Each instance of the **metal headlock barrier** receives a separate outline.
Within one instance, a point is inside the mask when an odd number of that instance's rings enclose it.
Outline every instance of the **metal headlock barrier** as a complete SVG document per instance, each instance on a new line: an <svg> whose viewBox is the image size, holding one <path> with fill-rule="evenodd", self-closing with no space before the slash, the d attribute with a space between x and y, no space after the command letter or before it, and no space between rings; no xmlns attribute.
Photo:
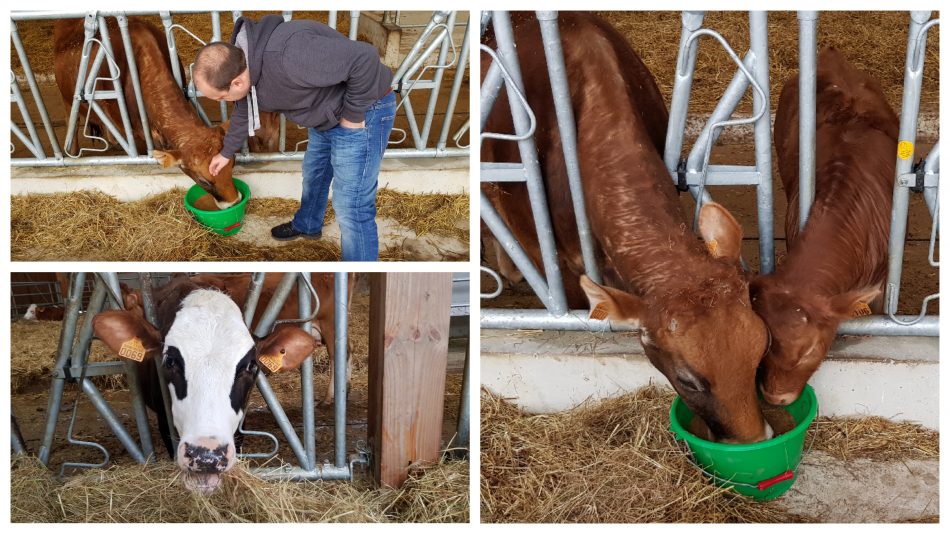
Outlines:
<svg viewBox="0 0 950 534"><path fill-rule="evenodd" d="M11 101L16 104L26 128L26 133L11 119L11 134L34 156L11 158L11 165L28 167L133 164L157 164L151 156L153 144L129 28L128 16L157 16L161 18L172 63L172 74L204 123L209 126L213 124L198 100L201 95L190 76L187 85L178 58L175 29L202 44L221 40L221 11L187 11L15 11L11 13L11 37L48 143L44 146L15 73L11 69ZM458 46L451 32L457 25L457 11L435 11L395 73L392 85L398 96L397 112L402 109L410 129L393 128L403 136L388 143L399 144L411 136L413 147L387 149L384 158L414 158L469 157L469 147L461 143L469 128L468 120L453 131L452 124L468 64L469 38L469 21L465 21L464 41ZM17 28L17 21L61 19L84 18L84 44L72 103L65 121L66 129L62 141L57 135ZM249 154L247 143L236 157L238 163L303 160L305 150L300 149L307 141L298 142L291 152L287 150L287 120L281 113L279 127L279 152ZM137 104L132 111L126 101L106 22L108 18L116 19ZM173 14L210 14L213 34L206 40L174 21ZM435 145L430 147L429 140L445 75L448 70L454 70L447 106ZM87 124L93 112L126 154L109 156L83 154L108 151L109 141L90 132ZM147 154L138 154L130 119L130 112L137 112L142 127ZM430 91L425 113L418 119L409 97L413 91ZM106 100L114 100L119 108L121 123L116 125L100 105ZM360 11L350 11L349 39L356 40ZM94 141L99 147L77 149L79 135ZM77 133L82 103L88 104L81 134ZM399 13L384 12L384 21L398 25ZM337 28L338 11L329 11L329 26ZM227 104L220 101L220 123L227 120ZM99 81L111 82L109 90L97 88ZM108 66L109 76L99 75L103 62ZM283 11L284 19L291 20L293 12ZM241 11L231 11L234 21L241 16ZM95 55L91 53L93 43L100 44ZM459 110L460 116L467 116L467 108ZM435 55L436 63L426 64ZM11 139L11 154L16 150ZM450 133L453 146L448 146ZM187 64L188 73L193 64Z"/></svg>
<svg viewBox="0 0 950 534"><path fill-rule="evenodd" d="M756 186L760 273L771 273L775 268L767 18L767 12L749 12L750 49L741 59L720 34L703 26L704 12L682 12L681 34L663 159L674 183L686 186L697 201L696 215L702 203L713 200L705 186ZM488 329L545 329L550 330L631 331L630 327L587 318L588 310L568 310L534 137L536 118L527 101L509 14L503 11L482 13L481 36L492 25L497 49L481 45L481 50L491 61L481 86L481 140L493 139L517 142L522 163L481 163L481 182L522 182L526 184L542 259L543 272L538 269L483 191L479 215L546 308L511 310L481 307L480 327ZM910 12L899 145L889 243L889 269L884 314L848 320L840 325L838 334L896 336L938 336L938 315L927 315L927 304L940 296L935 293L924 298L919 315L897 315L910 190L922 193L932 218L929 265L939 267L935 254L938 226L939 141L917 165L914 160L927 31L940 22L927 11ZM537 11L539 22L586 275L596 282L602 282L594 257L594 243L586 213L576 146L576 131L559 34L557 11ZM814 197L815 164L816 34L818 11L799 11L798 15L800 42L800 177L800 217L803 225ZM735 74L685 159L681 159L691 89L700 37L711 37L721 45L736 65ZM753 124L755 165L709 165L710 152L724 127ZM515 134L485 132L485 126L502 87L507 91ZM730 119L750 86L753 93L753 114L748 118ZM502 278L487 266L480 269L492 276L498 285L495 291L480 295L485 300L501 294Z"/></svg>
<svg viewBox="0 0 950 534"><path fill-rule="evenodd" d="M38 456L43 465L48 464L67 383L78 383L80 390L77 394L67 435L67 443L96 448L104 458L99 464L67 462L61 467L61 475L68 469L106 466L110 458L109 452L99 443L79 440L73 437L76 414L81 392L91 403L132 458L140 464L155 459L145 404L138 385L137 364L125 361L89 362L88 355L93 336L92 317L105 309L123 309L123 302L117 273L93 273L94 290L86 309L82 310L82 290L87 277L86 273L71 273L70 288L48 402L46 425ZM298 464L281 467L256 467L251 470L260 477L299 480L351 480L355 466L368 464L368 449L358 443L356 453L347 457L346 423L348 328L348 273L336 273L334 280L336 348L334 363L334 454L332 462L318 463L316 455L312 355L300 366L303 437L299 436L263 373L258 374L256 384ZM252 332L259 337L266 337L277 324L298 323L308 332L319 307L319 298L310 281L310 273L285 273ZM127 379L139 440L133 437L90 378L123 373ZM243 313L249 330L261 296L265 273L253 273ZM139 281L146 320L156 323L151 273L141 273ZM265 453L245 452L237 455L242 458L270 459L277 455L279 439L271 433L244 429L242 420L240 427L243 434L268 438L275 446ZM175 451L178 440L173 422L168 389L160 359L155 358L166 413ZM278 314L295 287L301 318L277 321ZM13 420L12 446L14 451L23 450L23 441ZM77 326L82 313L86 318L81 327Z"/></svg>

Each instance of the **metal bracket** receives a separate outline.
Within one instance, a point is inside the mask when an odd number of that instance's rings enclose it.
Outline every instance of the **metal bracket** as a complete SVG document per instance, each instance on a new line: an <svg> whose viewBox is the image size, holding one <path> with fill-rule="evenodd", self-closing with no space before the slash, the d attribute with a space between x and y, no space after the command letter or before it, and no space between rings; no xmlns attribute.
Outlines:
<svg viewBox="0 0 950 534"><path fill-rule="evenodd" d="M687 171L687 159L680 159L677 169L677 180L676 189L681 192L688 192L689 188L686 177Z"/></svg>

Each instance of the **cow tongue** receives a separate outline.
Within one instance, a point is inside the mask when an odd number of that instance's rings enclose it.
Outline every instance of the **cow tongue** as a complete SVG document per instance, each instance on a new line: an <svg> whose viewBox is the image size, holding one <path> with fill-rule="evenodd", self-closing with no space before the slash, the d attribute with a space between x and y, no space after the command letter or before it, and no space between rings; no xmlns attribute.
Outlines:
<svg viewBox="0 0 950 534"><path fill-rule="evenodd" d="M201 473L185 473L184 480L186 488L191 491L198 491L206 495L212 493L220 486L221 478L219 474Z"/></svg>

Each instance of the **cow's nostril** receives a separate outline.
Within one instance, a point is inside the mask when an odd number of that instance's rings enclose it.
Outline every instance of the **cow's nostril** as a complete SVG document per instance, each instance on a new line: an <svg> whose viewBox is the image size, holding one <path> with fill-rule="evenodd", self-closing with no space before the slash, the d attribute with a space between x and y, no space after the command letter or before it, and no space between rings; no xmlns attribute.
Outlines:
<svg viewBox="0 0 950 534"><path fill-rule="evenodd" d="M185 457L187 461L188 468L192 471L200 473L219 473L225 470L228 464L227 453L227 444L216 448L211 448L190 444L186 444L185 449Z"/></svg>

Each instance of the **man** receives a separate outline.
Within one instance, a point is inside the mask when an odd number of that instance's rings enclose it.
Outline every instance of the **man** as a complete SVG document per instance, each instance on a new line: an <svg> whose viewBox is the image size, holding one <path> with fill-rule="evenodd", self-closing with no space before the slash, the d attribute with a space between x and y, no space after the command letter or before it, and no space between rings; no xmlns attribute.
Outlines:
<svg viewBox="0 0 950 534"><path fill-rule="evenodd" d="M203 95L212 99L236 102L222 150L211 161L209 172L215 176L260 126L258 111L282 112L294 122L308 128L308 145L302 165L303 191L300 208L290 222L274 227L271 232L274 239L287 240L299 238L318 239L321 235L329 190L332 181L334 210L341 229L343 261L375 261L379 258L375 200L380 163L393 125L396 103L391 87L392 73L380 60L376 49L370 44L350 40L328 26L312 21L299 20L285 21L280 15L269 15L256 22L244 17L236 20L231 43L212 43L199 50L194 63L194 84Z"/></svg>

